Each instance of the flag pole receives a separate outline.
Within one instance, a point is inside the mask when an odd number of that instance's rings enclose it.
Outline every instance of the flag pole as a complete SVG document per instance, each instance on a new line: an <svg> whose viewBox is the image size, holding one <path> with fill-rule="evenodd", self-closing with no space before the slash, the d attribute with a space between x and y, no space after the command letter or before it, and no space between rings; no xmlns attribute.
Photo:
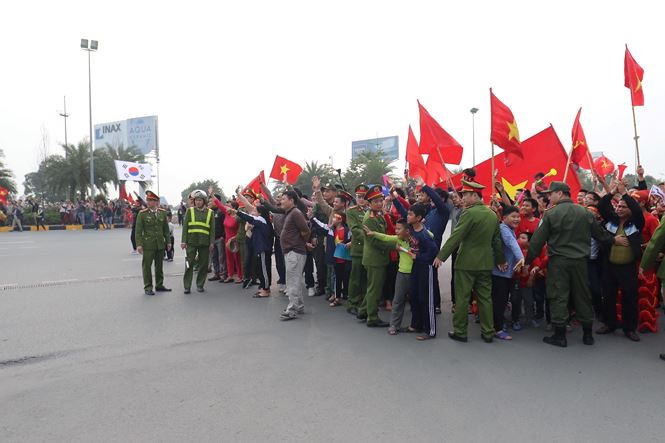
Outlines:
<svg viewBox="0 0 665 443"><path fill-rule="evenodd" d="M495 185L494 180L495 172L495 168L494 155L495 157L494 150L494 143L491 143L491 183L490 183L492 195L494 195L494 189Z"/></svg>
<svg viewBox="0 0 665 443"><path fill-rule="evenodd" d="M437 152L441 162L445 170L448 172L448 170L444 161L439 147L437 145ZM453 188L451 179L449 173L447 173L447 181L449 188Z"/></svg>
<svg viewBox="0 0 665 443"><path fill-rule="evenodd" d="M592 158L589 150L587 146L586 152L587 150L587 159L589 163L589 168L592 178L595 193L597 186L597 179L595 174L594 173L593 159Z"/></svg>
<svg viewBox="0 0 665 443"><path fill-rule="evenodd" d="M635 154L636 152L636 167L640 165L641 164L640 160L639 147L638 143L639 135L637 134L636 119L635 110L635 106L632 106L632 113L634 128Z"/></svg>
<svg viewBox="0 0 665 443"><path fill-rule="evenodd" d="M574 148L572 145L571 148L569 151L566 165L564 173L563 182L566 183L567 178L569 170L570 164L571 159Z"/></svg>

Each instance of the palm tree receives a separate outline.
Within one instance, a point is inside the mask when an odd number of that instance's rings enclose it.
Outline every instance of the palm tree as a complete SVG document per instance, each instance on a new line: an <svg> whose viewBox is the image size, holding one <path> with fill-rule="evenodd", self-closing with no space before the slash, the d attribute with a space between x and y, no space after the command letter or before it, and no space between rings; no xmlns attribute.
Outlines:
<svg viewBox="0 0 665 443"><path fill-rule="evenodd" d="M144 155L140 152L136 146L131 146L124 148L123 144L118 145L116 148L107 143L105 147L100 150L95 150L95 164L99 161L101 162L104 170L111 170L115 171L115 161L140 162L144 162ZM118 175L114 173L111 180L116 190L119 183L117 176ZM101 151L98 158L97 152Z"/></svg>
<svg viewBox="0 0 665 443"><path fill-rule="evenodd" d="M320 164L316 161L312 161L310 162L305 162L305 166L294 186L295 186L306 193L311 189L311 181L314 176L318 176L321 180L321 184L338 182L336 171L327 163Z"/></svg>
<svg viewBox="0 0 665 443"><path fill-rule="evenodd" d="M377 152L367 152L359 154L351 163L349 167L345 172L344 177L345 184L350 190L361 184L383 184L383 175L391 175L396 167L391 165L391 161L386 160L382 151L378 150Z"/></svg>
<svg viewBox="0 0 665 443"><path fill-rule="evenodd" d="M14 174L10 169L6 167L3 160L5 156L3 151L4 150L0 149L0 186L6 189L12 194L17 193L15 181L13 180Z"/></svg>

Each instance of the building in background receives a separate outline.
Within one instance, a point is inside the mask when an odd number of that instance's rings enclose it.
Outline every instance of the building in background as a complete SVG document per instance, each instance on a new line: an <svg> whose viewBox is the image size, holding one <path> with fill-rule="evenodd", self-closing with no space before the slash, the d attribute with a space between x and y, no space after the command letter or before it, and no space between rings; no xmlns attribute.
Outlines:
<svg viewBox="0 0 665 443"><path fill-rule="evenodd" d="M380 149L383 153L385 160L392 161L399 159L399 140L398 136L391 136L389 137L385 137L369 139L366 140L352 141L352 160L354 160L361 154L367 152L376 152Z"/></svg>

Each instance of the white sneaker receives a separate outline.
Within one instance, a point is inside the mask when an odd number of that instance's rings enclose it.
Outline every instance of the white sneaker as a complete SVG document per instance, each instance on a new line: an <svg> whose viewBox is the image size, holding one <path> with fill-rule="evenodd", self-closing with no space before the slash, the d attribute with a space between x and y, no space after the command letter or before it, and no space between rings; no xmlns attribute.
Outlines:
<svg viewBox="0 0 665 443"><path fill-rule="evenodd" d="M310 297L314 297L316 295L316 291L314 287L310 288L308 288L308 296Z"/></svg>
<svg viewBox="0 0 665 443"><path fill-rule="evenodd" d="M284 284L280 284L279 287L279 292L284 293L286 293L286 286Z"/></svg>

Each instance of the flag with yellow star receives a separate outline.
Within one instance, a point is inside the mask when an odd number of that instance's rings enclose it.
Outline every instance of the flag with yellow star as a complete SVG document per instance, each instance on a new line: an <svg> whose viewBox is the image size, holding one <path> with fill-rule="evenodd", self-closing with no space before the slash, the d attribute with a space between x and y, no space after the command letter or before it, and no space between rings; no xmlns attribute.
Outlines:
<svg viewBox="0 0 665 443"><path fill-rule="evenodd" d="M523 158L521 143L518 127L515 119L510 109L495 96L490 87L491 127L491 142L504 150L509 155L505 158L509 160L512 155Z"/></svg>
<svg viewBox="0 0 665 443"><path fill-rule="evenodd" d="M644 106L644 95L642 85L644 70L635 60L632 56L626 44L624 63L625 88L630 89L632 106Z"/></svg>
<svg viewBox="0 0 665 443"><path fill-rule="evenodd" d="M8 190L1 186L0 187L0 202L6 205L7 203Z"/></svg>
<svg viewBox="0 0 665 443"><path fill-rule="evenodd" d="M427 154L435 157L440 162L457 165L461 163L463 152L463 147L448 133L443 129L440 125L418 101L420 121L420 135L419 150L420 154Z"/></svg>
<svg viewBox="0 0 665 443"><path fill-rule="evenodd" d="M590 156L587 143L583 129L580 122L581 112L582 108L580 108L575 119L572 131L572 141L571 164L584 169L591 169L591 165L589 163L589 158Z"/></svg>
<svg viewBox="0 0 665 443"><path fill-rule="evenodd" d="M292 161L277 155L270 174L270 178L283 182L286 180L286 183L293 184L296 182L303 169L300 165Z"/></svg>

